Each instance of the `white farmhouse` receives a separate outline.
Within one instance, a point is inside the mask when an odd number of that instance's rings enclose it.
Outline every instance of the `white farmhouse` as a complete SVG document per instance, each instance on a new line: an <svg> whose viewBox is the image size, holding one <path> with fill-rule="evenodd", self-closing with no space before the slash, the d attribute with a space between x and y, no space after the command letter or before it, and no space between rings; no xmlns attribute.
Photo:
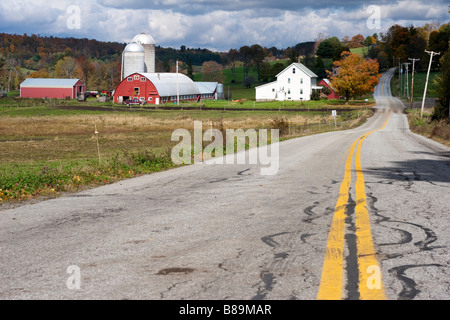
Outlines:
<svg viewBox="0 0 450 320"><path fill-rule="evenodd" d="M310 100L311 96L313 90L319 90L323 88L317 85L317 75L314 73L301 63L293 63L276 76L277 80L273 82L256 87L256 101L272 101L276 100L281 101L305 101Z"/></svg>

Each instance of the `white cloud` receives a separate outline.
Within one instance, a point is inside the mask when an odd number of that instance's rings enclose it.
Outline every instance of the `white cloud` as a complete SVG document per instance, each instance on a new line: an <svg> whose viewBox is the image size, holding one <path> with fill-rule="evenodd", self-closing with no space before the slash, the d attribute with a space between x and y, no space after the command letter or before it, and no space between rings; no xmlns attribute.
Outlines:
<svg viewBox="0 0 450 320"><path fill-rule="evenodd" d="M443 22L448 19L447 6L442 0L431 0L425 3L416 0L410 1L351 1L347 2L337 1L308 0L300 2L292 0L281 1L257 0L230 1L214 0L193 0L189 1L171 0L146 1L136 0L100 0L94 1L80 0L76 1L64 0L20 0L12 1L8 0L0 2L0 31L11 33L32 33L45 35L85 37L106 41L128 42L138 32L148 32L153 36L158 45L176 47L181 46L215 48L224 51L246 45L259 44L263 46L284 48L305 41L313 41L319 33L340 38L346 35L351 36L360 33L366 35L376 32L385 32L393 23L422 25L436 20ZM382 30L368 30L366 22L370 15L367 11L368 4L380 5ZM68 18L66 10L69 5L79 5L81 9L81 29L69 30L66 23Z"/></svg>

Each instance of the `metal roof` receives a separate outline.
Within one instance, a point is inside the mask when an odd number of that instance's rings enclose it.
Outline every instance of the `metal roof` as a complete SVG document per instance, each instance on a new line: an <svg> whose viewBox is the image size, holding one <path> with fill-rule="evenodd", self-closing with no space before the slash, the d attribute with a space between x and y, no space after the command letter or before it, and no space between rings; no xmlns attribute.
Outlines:
<svg viewBox="0 0 450 320"><path fill-rule="evenodd" d="M143 46L141 44L134 42L132 42L125 47L124 52L143 52L145 51Z"/></svg>
<svg viewBox="0 0 450 320"><path fill-rule="evenodd" d="M81 80L79 79L64 79L44 78L27 78L23 83L22 81L21 87L29 87L50 88L72 88Z"/></svg>
<svg viewBox="0 0 450 320"><path fill-rule="evenodd" d="M218 84L218 82L194 82L197 86L200 92L200 94L211 94L215 92L217 88Z"/></svg>
<svg viewBox="0 0 450 320"><path fill-rule="evenodd" d="M150 80L155 86L158 92L161 97L176 96L177 94L182 95L186 95L201 94L197 86L190 78L183 74L179 73L139 73L143 76Z"/></svg>
<svg viewBox="0 0 450 320"><path fill-rule="evenodd" d="M149 35L145 33L140 33L133 38L132 42L136 42L141 44L144 45L151 44L155 44L155 41L152 36Z"/></svg>

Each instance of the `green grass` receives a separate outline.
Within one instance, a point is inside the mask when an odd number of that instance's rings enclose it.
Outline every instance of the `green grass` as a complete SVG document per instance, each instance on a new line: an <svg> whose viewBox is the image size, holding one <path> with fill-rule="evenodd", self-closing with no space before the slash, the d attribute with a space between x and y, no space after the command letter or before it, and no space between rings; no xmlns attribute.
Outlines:
<svg viewBox="0 0 450 320"><path fill-rule="evenodd" d="M155 172L174 167L169 154L165 153L157 155L145 150L140 152L130 153L125 152L117 154L101 162L93 159L81 161L64 161L64 165L59 163L46 163L40 162L29 164L6 164L0 165L0 175L1 179L0 188L0 204L4 201L24 200L39 197L52 196L62 192L70 192L75 191L87 186L92 186L105 184L142 174Z"/></svg>
<svg viewBox="0 0 450 320"><path fill-rule="evenodd" d="M145 174L173 168L168 151L177 143L171 141L171 134L175 129L185 128L191 131L194 119L203 121L205 131L213 123L215 128L232 128L253 129L270 128L276 123L282 131L282 140L299 136L334 130L334 122L330 120L330 113L314 111L313 105L322 102L311 102L311 110L305 112L269 110L277 107L276 103L267 103L253 112L253 101L246 101L238 107L247 107L249 111L191 110L167 110L123 109L115 113L108 110L87 111L74 108L68 110L49 105L12 107L4 104L0 106L0 192L0 202L11 202L44 197L53 197L65 192L71 192ZM356 120L359 115L368 111L363 107L360 112L344 112L339 115L338 122L345 122L337 130L345 129L359 124ZM205 101L205 106L213 107L226 105L227 101ZM94 124L99 130L100 162L98 156ZM287 101L285 107L294 107L295 103ZM24 103L18 98L17 104ZM362 115L360 121L366 119Z"/></svg>
<svg viewBox="0 0 450 320"><path fill-rule="evenodd" d="M361 56L363 57L368 54L370 48L368 45L367 47L363 47L353 48L350 49L351 52Z"/></svg>
<svg viewBox="0 0 450 320"><path fill-rule="evenodd" d="M425 87L427 72L417 72L414 76L414 100L422 100ZM437 87L434 83L434 79L438 72L430 72L430 76L427 89L427 98L437 98ZM393 95L399 97L406 97L404 90L400 93L399 87L400 85L400 78L396 74L391 81L391 90ZM408 78L409 95L411 91L412 79L412 75L409 71ZM407 75L403 74L403 89L406 85L406 76Z"/></svg>

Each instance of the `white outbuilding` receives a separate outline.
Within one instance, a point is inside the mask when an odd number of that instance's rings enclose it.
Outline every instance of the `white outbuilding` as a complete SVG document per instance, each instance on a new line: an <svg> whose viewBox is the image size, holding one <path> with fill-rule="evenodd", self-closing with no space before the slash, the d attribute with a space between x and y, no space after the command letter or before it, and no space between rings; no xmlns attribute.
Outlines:
<svg viewBox="0 0 450 320"><path fill-rule="evenodd" d="M310 100L313 90L319 90L323 88L317 85L317 75L301 63L293 63L277 75L276 76L277 80L273 82L262 85L255 88L256 92L256 101L305 101Z"/></svg>

